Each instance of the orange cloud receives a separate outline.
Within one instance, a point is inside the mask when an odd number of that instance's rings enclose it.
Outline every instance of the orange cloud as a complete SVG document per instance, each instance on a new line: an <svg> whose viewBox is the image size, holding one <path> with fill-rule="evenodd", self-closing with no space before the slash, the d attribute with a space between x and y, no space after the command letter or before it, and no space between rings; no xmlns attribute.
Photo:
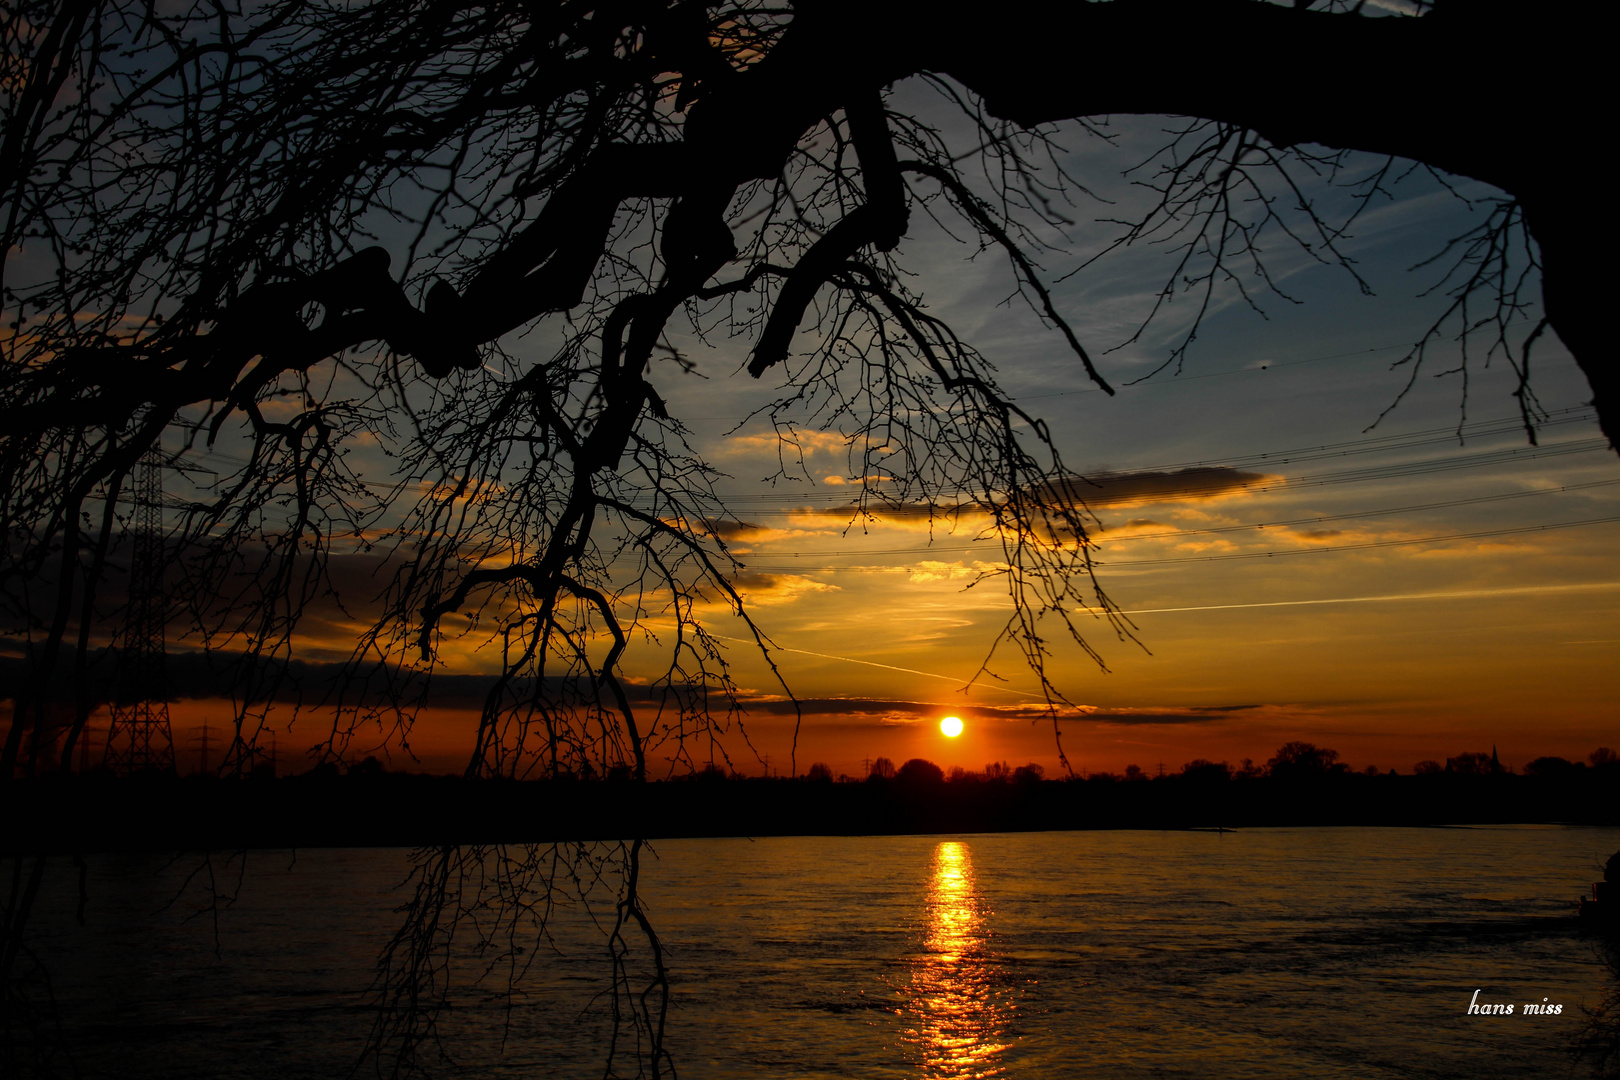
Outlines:
<svg viewBox="0 0 1620 1080"><path fill-rule="evenodd" d="M728 454L759 453L804 458L819 454L846 453L852 440L837 432L806 430L772 432L730 437L726 440L723 452Z"/></svg>
<svg viewBox="0 0 1620 1080"><path fill-rule="evenodd" d="M734 586L745 602L751 605L771 605L791 603L804 596L822 592L837 591L839 587L806 576L787 574L744 574L735 579Z"/></svg>

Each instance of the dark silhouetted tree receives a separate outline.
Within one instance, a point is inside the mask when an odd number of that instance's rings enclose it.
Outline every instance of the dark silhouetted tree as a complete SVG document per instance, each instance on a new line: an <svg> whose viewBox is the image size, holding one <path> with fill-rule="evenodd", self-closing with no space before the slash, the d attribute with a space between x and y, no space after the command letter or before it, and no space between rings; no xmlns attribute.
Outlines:
<svg viewBox="0 0 1620 1080"><path fill-rule="evenodd" d="M1462 775L1489 775L1493 772L1491 755L1474 752L1470 752L1447 758L1445 768L1446 772Z"/></svg>
<svg viewBox="0 0 1620 1080"><path fill-rule="evenodd" d="M1611 932L1601 936L1597 943L1597 951L1606 968L1607 981L1601 998L1593 1008L1582 1004L1581 1011L1585 1013L1585 1022L1574 1038L1572 1048L1577 1059L1589 1068L1588 1074L1598 1080L1613 1080L1620 1077L1620 935ZM1605 878L1611 889L1620 884L1620 851L1609 857L1605 870Z"/></svg>
<svg viewBox="0 0 1620 1080"><path fill-rule="evenodd" d="M1319 747L1309 742L1290 741L1279 748L1275 756L1268 760L1267 768L1271 776L1282 779L1305 778L1345 771L1345 766L1337 764L1339 755L1336 750Z"/></svg>
<svg viewBox="0 0 1620 1080"><path fill-rule="evenodd" d="M1612 432L1614 364L1599 329L1602 233L1588 226L1588 102L1599 91L1600 35L1572 32L1575 6L1415 0L1404 15L1346 0L1034 3L1013 19L946 19L914 2L713 5L635 0L589 5L374 3L151 7L131 0L24 0L7 8L0 203L10 330L0 384L1 595L34 660L0 766L8 774L45 724L43 687L59 664L82 666L96 641L119 495L139 457L168 434L174 464L200 467L208 443L240 459L178 528L185 564L172 599L208 646L243 658L232 766L255 761L264 709L279 687L257 659L286 656L311 598L341 589L331 559L351 553L385 557L384 594L352 664L385 673L341 696L326 752L340 755L363 722L405 745L422 681L387 672L434 669L445 634L495 633L506 667L485 708L471 774L557 773L586 756L645 775L650 746L685 766L736 711L723 648L691 611L708 594L743 611L712 476L658 388L692 365L671 343L679 337L740 337L749 375L782 381L766 412L790 449L804 424L848 435L858 507L903 504L988 514L1005 550L989 574L1007 589L1010 617L998 640L1043 672L1049 617L1089 651L1072 616L1098 611L1127 633L1091 576L1084 507L1043 425L998 390L988 363L907 285L899 243L923 215L1006 257L1010 282L1103 389L1086 345L1057 312L1037 260L1067 242L1086 185L1056 163L1052 124L1103 134L1099 118L1131 113L1181 115L1139 174L1152 197L1100 247L1161 243L1171 254L1160 302L1190 292L1197 315L1166 362L1180 364L1217 289L1270 288L1263 254L1286 245L1359 277L1340 249L1359 212L1414 168L1481 179L1502 193L1477 202L1478 224L1447 251L1449 300L1409 359L1414 378L1433 344L1461 333L1483 343L1463 363L1499 356L1519 369L1525 423L1534 425L1530 346L1550 326L1576 354ZM638 717L619 675L624 650L648 619L673 619L655 719ZM1505 38L1515 43L1514 91L1477 110L1451 104ZM1370 65L1409 73L1405 94L1373 103L1353 73ZM365 476L360 446L380 447L393 472ZM1153 63L1103 42L1151 41ZM1535 131L1534 154L1505 133ZM1230 63L1262 46L1265 65ZM1099 43L1077 68L1075 42Z"/></svg>
<svg viewBox="0 0 1620 1080"><path fill-rule="evenodd" d="M1026 784L1033 784L1038 783L1044 778L1045 772L1044 767L1037 763L1028 763L1018 767L1013 771L1012 778L1015 783Z"/></svg>
<svg viewBox="0 0 1620 1080"><path fill-rule="evenodd" d="M1196 759L1183 765L1181 772L1182 777L1190 781L1201 782L1230 780L1232 776L1232 768L1225 762L1213 762L1206 759Z"/></svg>
<svg viewBox="0 0 1620 1080"><path fill-rule="evenodd" d="M82 693L57 753L47 689L60 669L81 677L118 617L119 501L141 456L159 447L173 468L224 472L172 519L172 609L197 645L231 661L238 712L224 772L251 772L306 615L318 600L366 611L320 752L341 759L364 728L408 755L412 722L459 638L496 643L502 662L482 708L469 776L631 775L696 767L735 734L739 703L723 644L696 615L707 599L729 603L768 662L774 649L744 604L725 531L736 523L666 390L694 369L679 340L739 339L748 375L780 383L761 415L782 437L784 471L806 426L846 436L857 511L885 505L981 515L1002 548L984 576L1007 592L1008 620L989 649L1012 648L1033 671L1052 714L1067 701L1044 670L1054 636L1095 654L1079 620L1096 613L1116 635L1131 633L1093 578L1082 493L1043 424L996 386L991 363L926 304L906 274L900 242L924 216L1006 259L1008 282L1101 389L1112 390L1053 301L1039 259L1070 244L1086 183L1059 165L1054 125L1106 137L1101 118L1130 113L1179 116L1139 174L1150 197L1097 247L1160 243L1169 253L1159 305L1188 293L1195 314L1165 363L1180 365L1219 289L1271 288L1265 254L1285 245L1361 279L1341 248L1360 211L1414 169L1477 178L1500 192L1475 203L1475 225L1443 253L1445 301L1407 361L1415 379L1436 343L1465 333L1464 366L1495 358L1514 365L1526 427L1539 416L1530 383L1532 343L1552 328L1585 370L1606 432L1620 424L1605 323L1607 232L1591 223L1600 183L1588 104L1602 99L1607 42L1577 5L1415 0L1406 15L1347 0L1282 5L1250 0L1046 0L952 19L918 0L446 4L420 1L159 5L133 0L15 0L0 17L0 237L7 330L0 340L0 612L28 658L0 759L0 783L54 755L67 762L95 704ZM660 653L661 676L645 694L626 685L620 662L631 645ZM1476 102L1482 58L1501 57L1510 42L1512 79ZM1400 94L1369 95L1365 70L1401 71ZM633 894L619 908L622 926L639 922Z"/></svg>
<svg viewBox="0 0 1620 1080"><path fill-rule="evenodd" d="M900 783L918 786L932 786L942 784L945 778L943 770L933 762L918 757L906 761L896 770L895 779Z"/></svg>

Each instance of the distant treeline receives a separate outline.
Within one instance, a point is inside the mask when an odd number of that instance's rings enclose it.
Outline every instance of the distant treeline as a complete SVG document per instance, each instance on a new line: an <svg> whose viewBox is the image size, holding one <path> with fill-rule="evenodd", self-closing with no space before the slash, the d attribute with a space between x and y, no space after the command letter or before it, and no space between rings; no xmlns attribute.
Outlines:
<svg viewBox="0 0 1620 1080"><path fill-rule="evenodd" d="M1241 781L1265 778L1400 775L1394 768L1386 772L1373 764L1354 771L1335 750L1296 740L1284 744L1263 766L1246 757L1239 765L1196 758L1172 772L1150 773L1133 764L1121 772L1082 772L1067 779L1097 783L1142 782L1152 780ZM896 767L891 759L881 756L872 760L865 777L836 773L826 763L813 763L796 779L817 783L897 780L904 783L924 784L1027 783L1047 779L1045 767L1035 762L1014 767L1005 761L987 763L981 771L955 767L947 770L924 758L913 758ZM1516 770L1502 764L1494 748L1491 753L1465 752L1441 762L1427 759L1414 764L1411 775L1512 775ZM1521 771L1524 776L1565 776L1588 769L1620 768L1620 754L1608 747L1599 747L1589 754L1586 762L1573 762L1562 757L1546 756L1529 761ZM345 766L327 760L301 776L333 779L341 775L372 776L390 772L376 757ZM717 782L759 779L745 773L710 763L664 778L672 781ZM554 780L627 780L630 776L628 765L600 773L587 766L582 770L526 778ZM271 775L262 767L258 775Z"/></svg>
<svg viewBox="0 0 1620 1080"><path fill-rule="evenodd" d="M86 852L99 850L402 846L747 835L851 835L1107 828L1234 828L1312 825L1420 826L1549 822L1620 825L1620 765L1612 756L1520 773L1452 767L1408 775L1351 771L1324 757L1295 755L1275 757L1262 772L1196 766L1150 780L1132 781L1107 775L1044 780L1037 768L994 768L950 778L936 766L916 758L885 775L876 767L865 781L838 783L829 775L793 779L735 778L717 769L684 779L640 784L624 779L476 780L388 772L373 762L342 772L332 767L278 780L54 775L0 787L0 814L30 827L4 830L6 851Z"/></svg>
<svg viewBox="0 0 1620 1080"><path fill-rule="evenodd" d="M1131 763L1122 774L1089 771L1077 778L1103 783L1148 781L1154 779L1249 780L1267 777L1305 777L1349 775L1353 770L1341 760L1337 750L1295 740L1284 744L1263 766L1246 757L1239 766L1199 758L1186 763L1176 772L1151 774ZM1005 761L988 763L981 772L954 767L947 771L925 759L912 759L897 767L889 758L879 757L871 763L869 778L886 779L898 778L947 783L1018 782L1044 779L1044 767L1033 763L1013 768ZM1413 775L1449 774L1474 776L1511 774L1514 770L1502 764L1494 748L1490 753L1466 752L1440 762L1426 759L1413 765ZM1551 755L1532 760L1522 769L1525 775L1564 775L1587 768L1587 764ZM1610 768L1620 763L1620 754L1608 747L1599 747L1587 756L1592 768ZM804 778L811 781L835 779L831 769L823 763L811 764ZM1367 776L1386 775L1379 767L1370 764L1356 773ZM726 775L711 765L699 774L699 779ZM836 778L846 782L853 779L847 775ZM1392 768L1387 775L1398 775Z"/></svg>

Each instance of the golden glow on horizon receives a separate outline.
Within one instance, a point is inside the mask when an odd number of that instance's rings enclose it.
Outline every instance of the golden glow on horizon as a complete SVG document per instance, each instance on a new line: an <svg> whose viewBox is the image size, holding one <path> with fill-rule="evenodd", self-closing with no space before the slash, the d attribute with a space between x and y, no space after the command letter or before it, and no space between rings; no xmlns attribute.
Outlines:
<svg viewBox="0 0 1620 1080"><path fill-rule="evenodd" d="M962 734L964 727L963 721L959 718L954 716L949 716L942 719L940 723L940 729L947 738L954 738Z"/></svg>
<svg viewBox="0 0 1620 1080"><path fill-rule="evenodd" d="M1488 469L1393 476L1387 483L1235 489L1222 499L1159 500L1140 514L1110 505L1105 535L1129 542L1129 568L1106 569L1103 580L1124 616L1139 622L1140 649L1081 623L1109 667L1103 679L1091 657L1054 635L1046 675L1086 713L1060 717L1067 754L1078 773L1173 770L1194 759L1265 762L1287 740L1330 746L1355 767L1410 772L1417 762L1493 749L1516 768L1541 755L1581 760L1600 745L1613 745L1613 703L1620 694L1616 617L1620 612L1620 562L1614 554L1615 524L1486 537L1498 527L1603 519L1620 514L1620 476L1613 454L1502 461ZM1028 723L1045 701L1037 680L1016 661L979 671L1007 616L1004 597L951 574L999 566L1000 545L984 546L964 523L923 547L929 515L915 506L866 522L856 551L844 531L854 490L834 485L786 502L745 502L751 527L737 526L755 561L740 588L768 617L772 646L763 656L750 634L735 635L727 605L717 602L698 608L705 631L723 645L752 714L748 738L773 761L824 762L836 774L864 776L877 756L980 770L987 761L1030 762L1064 775L1051 723ZM447 692L410 732L412 753L388 759L389 768L459 773L479 730L478 702ZM343 656L373 617L321 601L301 625L295 649ZM461 635L447 634L438 658L458 674L486 676L497 667L489 638L470 625ZM819 431L799 438L812 475L842 470L843 435ZM656 685L668 659L654 641L640 642L623 657L624 676L639 685ZM231 701L183 699L172 706L176 731L230 714ZM739 461L773 467L780 441L774 431L738 444ZM274 713L287 770L305 769L287 705ZM950 732L935 709L974 709L973 739ZM773 664L798 697L816 702L799 717L785 716ZM640 624L659 640L681 640L673 614L661 613ZM1177 458L1222 456L1225 433ZM369 578L375 565L355 555L344 580ZM1282 449L1261 425L1246 450ZM1145 484L1175 473L1171 464L1138 470ZM1519 445L1505 435L1478 464ZM1266 555L1299 548L1313 553L1285 560ZM740 734L726 748L747 755ZM11 706L0 699L0 729Z"/></svg>

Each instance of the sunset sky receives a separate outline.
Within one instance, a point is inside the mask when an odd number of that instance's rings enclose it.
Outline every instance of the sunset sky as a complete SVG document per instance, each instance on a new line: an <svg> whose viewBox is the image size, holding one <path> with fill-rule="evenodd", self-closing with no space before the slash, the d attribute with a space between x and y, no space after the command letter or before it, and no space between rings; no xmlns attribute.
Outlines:
<svg viewBox="0 0 1620 1080"><path fill-rule="evenodd" d="M1347 274L1278 245L1269 265L1296 302L1264 296L1265 319L1226 296L1202 329L1186 366L1135 384L1167 356L1188 316L1181 301L1138 342L1113 352L1149 308L1169 265L1162 250L1130 249L1057 284L1057 302L1120 392L1111 398L1092 386L1061 340L1015 298L1006 261L962 246L917 215L899 254L931 307L996 364L1004 389L1051 425L1068 468L1092 479L1100 583L1134 623L1139 643L1119 639L1100 619L1088 631L1108 670L1053 634L1052 679L1077 706L1060 720L1064 748L1076 771L1175 768L1194 758L1264 761L1286 739L1334 746L1353 766L1397 767L1495 746L1511 765L1548 753L1576 758L1617 739L1620 463L1601 439L1580 374L1555 338L1537 344L1534 388L1550 418L1531 447L1519 423L1510 366L1473 355L1465 394L1451 343L1439 345L1401 404L1373 427L1406 384L1409 368L1392 366L1445 306L1434 267L1412 269L1477 219L1434 183L1414 179L1361 217L1347 250L1377 294L1364 297ZM697 363L696 376L662 364L650 378L718 468L742 528L726 537L747 566L740 585L805 711L796 760L856 775L877 755L977 768L994 759L1059 768L1051 721L1041 717L1037 682L1010 650L967 690L1008 612L994 580L970 589L976 569L1000 554L971 521L929 523L920 515L861 520L852 515L846 441L838 431L802 435L803 473L768 486L778 450L769 426L742 421L780 387L741 373L748 342L679 343ZM793 718L740 621L715 604L704 622L733 645L729 658L749 700L748 739L728 743L733 765L746 774L787 770ZM471 702L426 712L398 766L458 772L475 723ZM1113 215L1108 205L1082 203L1071 249L1044 266L1055 281L1118 230L1086 219ZM1085 177L1118 175L1130 152L1084 144L1069 163ZM194 747L195 725L221 714L222 702L204 698L175 703L176 744ZM304 640L309 660L337 660L347 624L341 619ZM287 762L325 732L307 713L278 743ZM632 680L659 674L663 654L634 646L623 663ZM947 741L936 726L945 714L966 719L966 733ZM490 658L461 654L462 671L488 670ZM1129 201L1131 188L1099 182L1102 195ZM1126 131L1141 144L1158 123L1147 119Z"/></svg>
<svg viewBox="0 0 1620 1080"><path fill-rule="evenodd" d="M1109 671L1057 640L1056 682L1082 710L1061 724L1064 746L1076 770L1172 769L1195 757L1266 760L1283 740L1304 739L1335 747L1351 762L1409 771L1415 761L1496 747L1515 765L1545 753L1577 757L1617 738L1620 466L1598 433L1583 378L1556 341L1536 357L1535 388L1552 419L1532 448L1518 424L1513 374L1498 357L1486 370L1474 356L1463 430L1461 378L1430 376L1456 364L1455 345L1437 352L1399 408L1369 430L1405 384L1407 368L1390 369L1443 306L1439 297L1416 298L1436 277L1432 268L1408 271L1468 224L1454 198L1414 184L1411 198L1371 210L1350 250L1378 294L1362 297L1342 270L1293 261L1282 284L1303 303L1266 300L1267 321L1230 303L1206 326L1183 374L1162 373L1111 398L1091 387L1061 340L1013 302L1005 263L926 235L904 245L932 305L1000 366L1003 385L1054 428L1067 466L1105 482L1090 501L1106 528L1098 534L1101 584L1137 626L1141 645L1119 641L1100 620L1090 633ZM815 759L852 774L878 753L975 768L994 758L1058 765L1050 722L1032 719L1038 686L1009 652L992 665L1005 680L964 691L1007 614L995 581L969 590L974 563L997 558L995 541L974 543L972 528L927 530L918 520L850 521L842 440L822 436L804 440L807 481L763 491L747 481L772 470L770 439L744 437L709 441L715 460L735 476L735 513L760 531L739 537L759 621L788 653L779 660L797 694L814 700L800 736L799 765ZM1166 270L1158 253L1133 254L1061 285L1061 308L1088 341L1110 345L1127 338ZM701 432L743 415L731 355L697 354L719 386L683 381L677 407ZM1102 359L1103 372L1118 385L1146 373L1169 351L1170 329ZM784 758L783 720L766 713L748 721L757 743ZM769 693L769 676L740 644L734 655L745 684ZM943 739L936 721L952 713L970 721L960 739ZM1165 481L1162 473L1205 467L1189 481ZM716 614L715 632L739 634L735 620ZM1204 489L1194 497L1155 494L1157 488Z"/></svg>

